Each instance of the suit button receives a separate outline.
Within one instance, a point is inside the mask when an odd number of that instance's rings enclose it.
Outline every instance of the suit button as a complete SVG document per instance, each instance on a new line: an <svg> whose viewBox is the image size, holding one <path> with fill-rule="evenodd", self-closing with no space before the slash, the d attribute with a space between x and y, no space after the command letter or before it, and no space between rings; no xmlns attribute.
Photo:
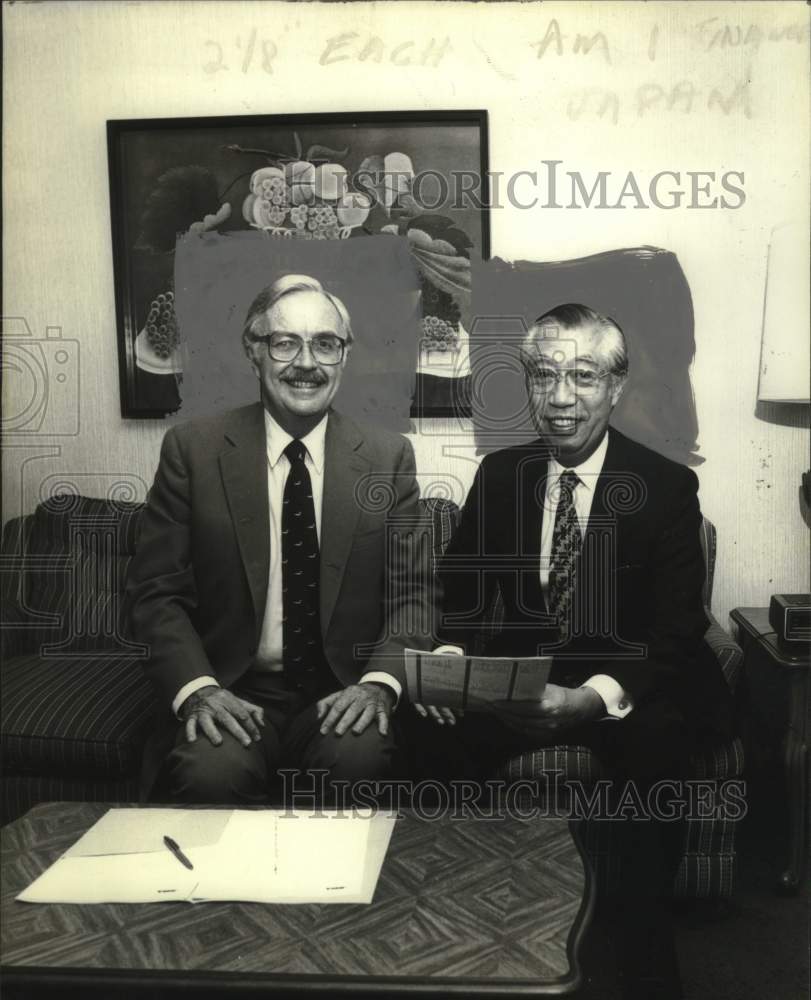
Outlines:
<svg viewBox="0 0 811 1000"><path fill-rule="evenodd" d="M627 702L625 700L621 700L618 704L618 708L621 710L625 710L628 706Z"/></svg>

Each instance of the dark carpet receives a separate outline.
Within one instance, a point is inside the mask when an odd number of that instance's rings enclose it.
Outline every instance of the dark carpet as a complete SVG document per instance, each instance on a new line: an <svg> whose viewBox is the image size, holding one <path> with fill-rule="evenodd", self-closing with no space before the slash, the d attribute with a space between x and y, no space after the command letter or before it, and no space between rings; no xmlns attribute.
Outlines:
<svg viewBox="0 0 811 1000"><path fill-rule="evenodd" d="M738 866L732 899L720 903L708 901L678 902L673 904L674 933L685 1000L807 1000L809 994L809 887L811 865L806 866L803 891L793 896L782 895L775 889L786 859L786 818L779 780L749 786L747 816L742 820L738 835ZM582 962L585 981L576 1000L621 1000L620 989L612 950L605 927L596 922L584 944Z"/></svg>

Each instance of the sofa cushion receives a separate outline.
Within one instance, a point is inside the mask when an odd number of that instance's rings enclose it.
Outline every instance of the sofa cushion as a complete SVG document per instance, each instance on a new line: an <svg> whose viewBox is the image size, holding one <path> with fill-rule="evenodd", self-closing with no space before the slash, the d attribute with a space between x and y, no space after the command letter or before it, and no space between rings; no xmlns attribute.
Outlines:
<svg viewBox="0 0 811 1000"><path fill-rule="evenodd" d="M104 500L66 494L54 496L38 506L27 529L20 567L22 571L20 598L34 627L29 638L29 648L48 647L56 656L61 649L73 652L87 650L119 653L124 651L122 619L124 579L134 550L142 504Z"/></svg>
<svg viewBox="0 0 811 1000"><path fill-rule="evenodd" d="M586 747L564 745L544 748L524 753L511 759L499 768L496 776L510 780L531 779L557 771L561 773L560 780L577 781L589 784L609 776L595 755ZM744 762L743 747L739 737L729 743L716 745L691 755L689 767L689 778L718 780L740 776L743 772Z"/></svg>
<svg viewBox="0 0 811 1000"><path fill-rule="evenodd" d="M153 690L144 676L139 662L131 656L52 658L32 654L8 659L2 664L2 704L0 711L4 768L6 772L53 773L114 777L138 773L144 743L155 705Z"/></svg>
<svg viewBox="0 0 811 1000"><path fill-rule="evenodd" d="M734 816L712 816L689 820L684 825L684 854L672 888L676 897L726 897L731 896L735 857L734 847L737 822ZM500 768L495 776L513 782L520 780L538 780L543 773L559 772L559 782L579 782L591 786L606 774L596 757L583 746L557 746L529 752L513 758ZM582 825L586 849L602 891L614 890L621 884L622 872L612 841L615 824L589 820ZM739 777L743 773L744 761L741 739L737 738L729 743L708 749L691 757L688 779L722 779ZM528 809L534 805L531 788L520 790L515 806Z"/></svg>
<svg viewBox="0 0 811 1000"><path fill-rule="evenodd" d="M737 823L728 819L723 820L688 822L685 826L684 852L674 882L673 893L676 898L708 898L729 897L732 893L735 858L734 842ZM582 826L586 850L599 884L603 890L616 890L621 883L622 869L613 846L614 825L610 823L588 822Z"/></svg>

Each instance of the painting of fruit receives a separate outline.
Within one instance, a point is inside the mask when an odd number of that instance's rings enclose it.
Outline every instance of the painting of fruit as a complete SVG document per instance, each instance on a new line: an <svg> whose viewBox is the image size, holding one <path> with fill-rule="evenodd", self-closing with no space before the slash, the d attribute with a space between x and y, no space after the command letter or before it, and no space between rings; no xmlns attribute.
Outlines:
<svg viewBox="0 0 811 1000"><path fill-rule="evenodd" d="M489 256L489 228L486 204L487 148L486 112L462 112L431 114L415 112L191 119L164 119L108 122L122 410L124 416L155 417L177 410L182 404L183 336L173 310L174 253L177 241L251 230L271 240L350 240L383 233L405 238L418 273L422 295L422 335L417 351L414 417L460 412L460 383L468 379L467 332L469 326L471 253ZM453 198L454 173L480 176L479 200ZM426 176L447 191L444 201L426 197Z"/></svg>

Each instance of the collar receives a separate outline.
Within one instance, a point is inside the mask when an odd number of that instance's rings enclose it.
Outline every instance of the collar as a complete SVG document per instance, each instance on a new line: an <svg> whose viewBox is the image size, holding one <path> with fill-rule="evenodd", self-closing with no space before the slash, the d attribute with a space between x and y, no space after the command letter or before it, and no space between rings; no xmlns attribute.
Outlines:
<svg viewBox="0 0 811 1000"><path fill-rule="evenodd" d="M576 466L562 466L555 457L550 457L549 476L551 482L555 482L565 470L570 469L578 475L581 484L593 491L604 464L608 446L608 434L607 431L597 448L588 459Z"/></svg>
<svg viewBox="0 0 811 1000"><path fill-rule="evenodd" d="M270 466L275 467L290 441L294 440L268 412L264 410L267 455ZM325 453L325 441L328 418L326 413L319 423L307 434L301 440L306 449L315 470L320 475L324 467Z"/></svg>

